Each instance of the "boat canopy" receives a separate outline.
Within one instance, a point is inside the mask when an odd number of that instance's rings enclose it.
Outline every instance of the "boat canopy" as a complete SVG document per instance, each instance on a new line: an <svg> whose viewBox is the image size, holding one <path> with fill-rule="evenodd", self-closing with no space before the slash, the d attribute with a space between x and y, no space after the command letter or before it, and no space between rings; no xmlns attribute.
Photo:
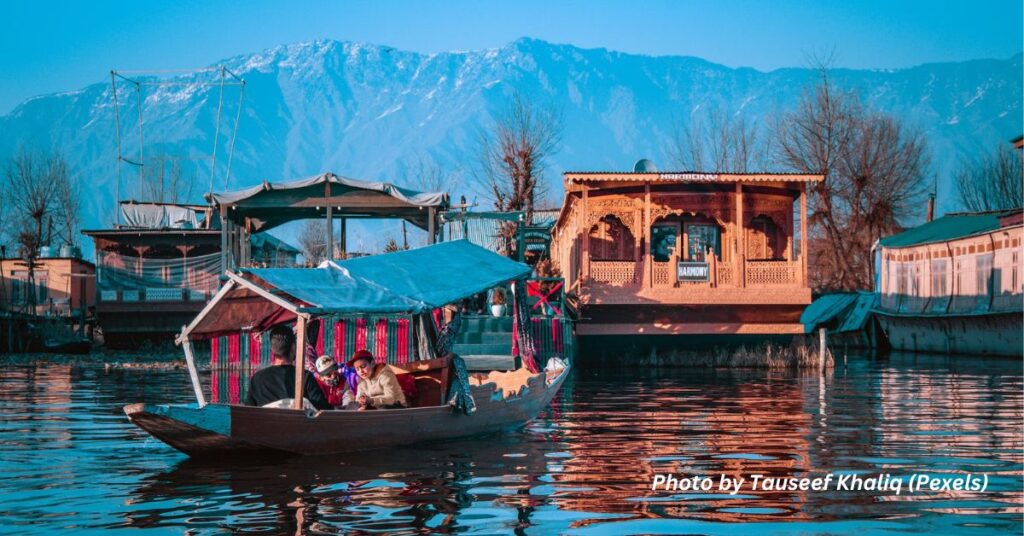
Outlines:
<svg viewBox="0 0 1024 536"><path fill-rule="evenodd" d="M418 314L449 304L507 282L525 277L530 274L531 268L462 239L410 250L321 264L318 268L287 268L243 269L236 273L228 272L229 281L191 324L186 327L182 335L202 338L245 328L263 330L276 323L292 319L298 314L322 315L333 314Z"/></svg>
<svg viewBox="0 0 1024 536"><path fill-rule="evenodd" d="M428 229L434 210L444 210L448 204L448 194L441 192L420 192L383 182L363 181L327 172L315 176L283 182L267 182L245 189L205 194L206 200L222 209L222 214L235 223L256 232L266 231L292 220L324 217L328 206L333 207L336 216L351 218L402 218L423 229Z"/></svg>

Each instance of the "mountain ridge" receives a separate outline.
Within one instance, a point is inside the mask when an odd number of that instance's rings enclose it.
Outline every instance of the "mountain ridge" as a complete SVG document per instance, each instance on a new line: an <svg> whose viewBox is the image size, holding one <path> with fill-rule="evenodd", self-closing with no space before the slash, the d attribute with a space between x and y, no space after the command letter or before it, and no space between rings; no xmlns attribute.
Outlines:
<svg viewBox="0 0 1024 536"><path fill-rule="evenodd" d="M756 123L792 106L814 79L814 71L790 66L763 72L750 67L729 67L692 56L653 56L521 38L498 48L425 54L383 45L323 39L274 46L251 54L239 54L218 62L247 80L231 173L230 189L311 175L329 170L348 176L417 186L409 177L426 163L452 176L451 181L484 202L482 189L470 187L472 150L476 137L514 91L560 108L565 119L561 150L552 156L545 181L552 201L560 199L561 171L573 169L629 169L638 158L649 157L662 169L670 168L667 148L678 121L706 109L720 109ZM1024 53L1007 58L932 63L892 70L834 69L838 83L858 92L867 106L896 115L927 134L938 182L940 212L956 209L950 173L962 157L990 150L1022 132L1020 69ZM114 125L109 82L28 99L0 118L0 156L7 156L20 146L61 149L88 186L83 204L86 226L104 225L113 205L113 190L131 198L133 170L122 168L121 188L117 188ZM200 83L207 72L168 77L181 84L144 90L145 155L200 155L212 152L218 88ZM222 189L237 94L225 89L214 189ZM136 109L130 88L119 88L124 155L138 153L131 113ZM209 188L210 167L199 164L193 173L192 202Z"/></svg>

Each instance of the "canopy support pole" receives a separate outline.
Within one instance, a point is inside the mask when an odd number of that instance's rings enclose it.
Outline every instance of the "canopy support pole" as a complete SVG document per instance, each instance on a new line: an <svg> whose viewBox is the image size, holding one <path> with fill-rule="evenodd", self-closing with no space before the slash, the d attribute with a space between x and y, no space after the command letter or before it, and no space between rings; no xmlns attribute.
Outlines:
<svg viewBox="0 0 1024 536"><path fill-rule="evenodd" d="M341 255L343 259L347 258L347 230L346 226L347 220L344 216L340 218L339 241L339 247Z"/></svg>
<svg viewBox="0 0 1024 536"><path fill-rule="evenodd" d="M326 220L327 230L326 237L327 235L326 260L330 261L334 259L334 237L333 214L333 208L330 203L331 192L330 181L326 181L325 186Z"/></svg>
<svg viewBox="0 0 1024 536"><path fill-rule="evenodd" d="M436 241L436 213L434 207L428 207L428 244L434 244Z"/></svg>
<svg viewBox="0 0 1024 536"><path fill-rule="evenodd" d="M295 357L295 381L294 390L293 409L302 409L303 391L303 378L305 358L306 333L307 321L306 315L300 314L297 317L296 327L297 331Z"/></svg>
<svg viewBox="0 0 1024 536"><path fill-rule="evenodd" d="M186 359L188 369L192 385L199 407L204 407L207 403L201 388L190 339L183 335L183 339L182 343ZM184 334L185 328L182 329Z"/></svg>

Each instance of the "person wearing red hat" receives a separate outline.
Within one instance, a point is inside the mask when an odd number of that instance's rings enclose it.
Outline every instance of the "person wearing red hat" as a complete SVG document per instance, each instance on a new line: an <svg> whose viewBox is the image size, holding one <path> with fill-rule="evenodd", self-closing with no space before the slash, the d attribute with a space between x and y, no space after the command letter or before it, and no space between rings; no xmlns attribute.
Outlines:
<svg viewBox="0 0 1024 536"><path fill-rule="evenodd" d="M356 399L360 410L375 409L389 409L407 407L407 401L396 375L386 363L375 364L372 354L366 350L358 350L348 362L348 366L354 368L359 378Z"/></svg>

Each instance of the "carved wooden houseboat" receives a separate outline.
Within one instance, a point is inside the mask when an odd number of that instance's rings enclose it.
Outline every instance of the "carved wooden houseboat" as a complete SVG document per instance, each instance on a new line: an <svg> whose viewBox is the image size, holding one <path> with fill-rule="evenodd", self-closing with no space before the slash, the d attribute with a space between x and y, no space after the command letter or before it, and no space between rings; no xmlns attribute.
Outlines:
<svg viewBox="0 0 1024 536"><path fill-rule="evenodd" d="M640 161L633 172L565 172L565 200L552 232L552 254L571 292L579 298L580 319L576 333L583 339L629 336L653 337L675 335L744 337L787 336L804 332L799 315L812 298L807 276L807 185L822 180L821 175L657 172L648 161Z"/></svg>

